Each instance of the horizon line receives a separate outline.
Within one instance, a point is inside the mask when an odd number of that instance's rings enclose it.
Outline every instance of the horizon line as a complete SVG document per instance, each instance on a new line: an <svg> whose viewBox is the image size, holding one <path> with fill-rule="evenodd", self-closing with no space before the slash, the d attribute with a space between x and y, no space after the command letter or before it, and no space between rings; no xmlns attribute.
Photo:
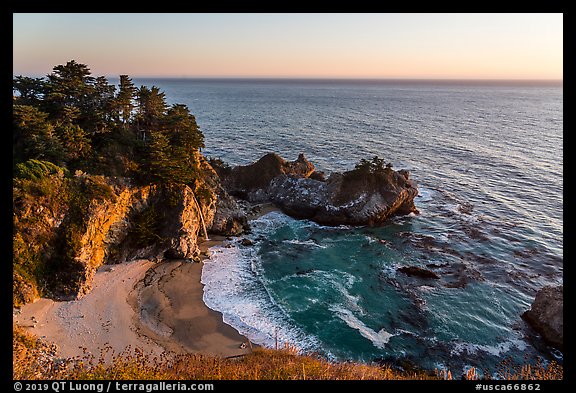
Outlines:
<svg viewBox="0 0 576 393"><path fill-rule="evenodd" d="M359 77L337 76L233 76L217 75L213 76L175 75L129 75L129 77L134 78L191 79L260 79L267 80L272 79L277 80L281 79L290 80L378 80L423 81L427 80L438 81L455 81L468 80L472 81L476 80L481 81L563 81L563 78L512 78L504 77L500 78L488 77L377 77L363 76ZM106 77L117 77L120 75L103 75Z"/></svg>
<svg viewBox="0 0 576 393"><path fill-rule="evenodd" d="M382 84L415 85L419 84L426 85L462 85L485 86L495 85L498 86L540 86L563 87L563 79L521 78L514 79L508 78L401 78L347 77L249 77L245 76L241 77L229 76L204 76L200 77L188 76L129 76L133 80L149 81L158 80L173 81L220 82L236 82L240 83L244 82L263 83L335 83ZM119 79L119 76L107 77L112 80Z"/></svg>
<svg viewBox="0 0 576 393"><path fill-rule="evenodd" d="M346 77L342 76L338 77L298 76L196 76L174 75L132 75L126 74L132 79L196 80L217 81L259 81L282 82L299 81L322 82L335 82L339 81L346 82L382 82L443 83L516 83L559 84L563 85L563 78L492 78L470 77L466 78L454 77L427 78L421 77ZM118 79L121 74L109 75L104 74L103 76L108 79ZM30 77L39 78L46 78L48 75L39 76L33 75ZM13 78L20 75L27 76L22 74L13 74Z"/></svg>
<svg viewBox="0 0 576 393"><path fill-rule="evenodd" d="M486 77L400 77L356 76L256 76L234 75L135 75L125 74L132 78L154 78L177 79L284 79L291 80L295 79L328 80L419 80L442 80L453 81L463 80L500 81L563 81L563 78L534 78ZM92 76L117 77L125 73L119 73L112 75L106 74L100 75L92 74ZM46 77L50 74L31 74L32 77ZM18 76L28 76L21 73L13 73L13 77Z"/></svg>

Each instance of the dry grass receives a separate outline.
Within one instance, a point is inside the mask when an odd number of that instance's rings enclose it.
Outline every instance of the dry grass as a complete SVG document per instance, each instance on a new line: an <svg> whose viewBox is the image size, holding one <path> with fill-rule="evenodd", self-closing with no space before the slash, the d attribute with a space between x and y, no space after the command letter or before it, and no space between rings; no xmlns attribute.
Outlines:
<svg viewBox="0 0 576 393"><path fill-rule="evenodd" d="M514 365L511 361L506 359L500 365L497 371L497 376L499 379L510 380L563 380L563 366L554 361L544 364L539 360L534 364Z"/></svg>
<svg viewBox="0 0 576 393"><path fill-rule="evenodd" d="M452 379L450 373L400 372L387 366L363 364L350 362L330 362L320 357L312 355L298 355L290 347L279 350L257 348L250 354L240 357L227 359L219 357L192 354L180 355L172 353L165 353L158 357L147 354L140 350L127 348L123 353L116 354L109 348L104 348L97 357L87 353L83 356L71 359L57 359L52 353L46 354L46 350L50 348L28 333L15 326L13 344L14 359L13 379L19 379L142 380L332 380L395 380ZM514 369L510 367L499 376L503 379L563 379L563 368L554 362L544 366L540 364ZM469 379L476 379L477 375L473 371L468 374Z"/></svg>

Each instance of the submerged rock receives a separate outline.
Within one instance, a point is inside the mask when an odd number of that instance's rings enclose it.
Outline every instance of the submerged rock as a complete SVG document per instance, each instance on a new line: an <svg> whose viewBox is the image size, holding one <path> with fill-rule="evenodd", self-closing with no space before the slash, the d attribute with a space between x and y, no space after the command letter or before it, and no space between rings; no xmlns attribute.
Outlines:
<svg viewBox="0 0 576 393"><path fill-rule="evenodd" d="M243 238L240 243L244 246L253 246L254 244L255 243L251 240L247 238Z"/></svg>
<svg viewBox="0 0 576 393"><path fill-rule="evenodd" d="M439 276L435 273L433 271L418 267L419 266L404 266L406 267L401 267L397 269L399 271L405 274L410 276L414 276L427 279L440 279L440 276Z"/></svg>
<svg viewBox="0 0 576 393"><path fill-rule="evenodd" d="M522 314L522 318L536 331L540 334L547 343L563 351L563 286L554 287L548 286L538 291L530 309Z"/></svg>

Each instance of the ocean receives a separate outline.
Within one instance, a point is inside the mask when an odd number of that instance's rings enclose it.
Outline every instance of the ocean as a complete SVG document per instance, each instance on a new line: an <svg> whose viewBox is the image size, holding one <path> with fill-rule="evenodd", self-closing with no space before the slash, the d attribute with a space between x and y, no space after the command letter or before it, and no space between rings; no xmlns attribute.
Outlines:
<svg viewBox="0 0 576 393"><path fill-rule="evenodd" d="M225 321L257 344L271 347L291 345L306 353L317 353L330 359L388 363L395 366L447 369L457 375L471 367L493 374L504 360L518 364L538 359L562 361L562 354L546 346L521 319L540 287L563 283L563 86L550 84L411 81L353 81L134 79L135 84L155 85L165 92L168 103L185 103L194 114L207 142L203 153L236 166L252 163L270 151L292 161L301 153L323 172L350 170L360 159L378 156L393 164L393 169L408 169L420 191L415 203L421 214L397 217L379 227L328 227L273 212L251 221L253 247L242 246L236 239L216 248L203 268L204 300L209 307L222 313ZM404 266L418 266L439 272L439 280L412 278L397 270Z"/></svg>

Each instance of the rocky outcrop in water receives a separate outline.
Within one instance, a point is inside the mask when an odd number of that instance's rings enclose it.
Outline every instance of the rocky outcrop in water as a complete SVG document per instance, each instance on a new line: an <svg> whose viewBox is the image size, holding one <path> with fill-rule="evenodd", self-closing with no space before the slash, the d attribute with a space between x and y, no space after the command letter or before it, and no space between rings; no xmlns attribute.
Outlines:
<svg viewBox="0 0 576 393"><path fill-rule="evenodd" d="M307 218L324 225L379 225L394 215L402 215L418 212L412 200L418 195L418 191L414 183L410 179L407 171L396 172L391 170L380 173L360 173L353 171L342 173L333 173L325 182L308 178L296 178L284 175L278 177L272 181L268 189L269 198L273 202L287 214L300 218Z"/></svg>
<svg viewBox="0 0 576 393"><path fill-rule="evenodd" d="M563 286L554 287L548 286L538 291L532 304L531 309L523 313L522 317L534 330L538 332L547 343L561 350L563 349Z"/></svg>
<svg viewBox="0 0 576 393"><path fill-rule="evenodd" d="M238 166L231 168L215 168L220 176L223 186L229 194L243 198L251 202L263 202L269 199L266 193L267 188L272 180L281 175L289 175L296 178L304 178L310 176L314 171L314 166L301 153L296 160L291 162L285 160L276 153L269 153L264 156L254 163L246 166Z"/></svg>
<svg viewBox="0 0 576 393"><path fill-rule="evenodd" d="M401 215L418 212L413 201L418 194L417 186L409 177L409 172L404 170L395 171L389 166L372 167L369 164L344 173L333 173L326 180L323 174L315 172L314 166L301 154L296 161L288 162L275 154L268 154L252 165L236 167L219 172L224 185L231 194L238 195L252 202L270 201L286 213L297 218L307 218L324 225L379 225L393 215Z"/></svg>

